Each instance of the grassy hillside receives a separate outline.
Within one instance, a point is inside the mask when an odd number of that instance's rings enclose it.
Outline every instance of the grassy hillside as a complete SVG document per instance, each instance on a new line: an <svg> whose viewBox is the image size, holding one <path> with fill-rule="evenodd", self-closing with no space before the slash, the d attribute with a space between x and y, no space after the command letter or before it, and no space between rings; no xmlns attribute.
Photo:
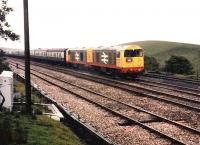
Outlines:
<svg viewBox="0 0 200 145"><path fill-rule="evenodd" d="M141 42L136 42L126 43L129 44L137 44L144 48L145 55L155 57L162 66L164 65L166 60L172 55L184 56L185 57L189 59L193 65L196 71L197 65L198 63L200 68L200 45L189 44L183 43L170 42L164 41L139 41Z"/></svg>

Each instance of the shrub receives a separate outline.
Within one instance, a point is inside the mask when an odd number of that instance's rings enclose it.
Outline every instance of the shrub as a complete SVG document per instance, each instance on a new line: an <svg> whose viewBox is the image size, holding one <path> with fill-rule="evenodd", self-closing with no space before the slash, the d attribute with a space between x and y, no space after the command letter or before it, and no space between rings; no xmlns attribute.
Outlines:
<svg viewBox="0 0 200 145"><path fill-rule="evenodd" d="M1 123L0 121L0 145L5 145L10 143L11 141L12 143L12 134L13 130L12 129L12 125L11 121L9 117L5 117L2 121Z"/></svg>
<svg viewBox="0 0 200 145"><path fill-rule="evenodd" d="M145 70L150 71L159 71L159 64L156 59L157 58L146 56L145 55L144 60Z"/></svg>
<svg viewBox="0 0 200 145"><path fill-rule="evenodd" d="M16 123L15 131L14 132L13 141L18 144L23 144L27 142L27 132L26 131L19 122L18 120Z"/></svg>
<svg viewBox="0 0 200 145"><path fill-rule="evenodd" d="M193 67L190 61L186 58L182 56L171 56L165 63L165 71L178 74L191 74L195 73L193 71Z"/></svg>

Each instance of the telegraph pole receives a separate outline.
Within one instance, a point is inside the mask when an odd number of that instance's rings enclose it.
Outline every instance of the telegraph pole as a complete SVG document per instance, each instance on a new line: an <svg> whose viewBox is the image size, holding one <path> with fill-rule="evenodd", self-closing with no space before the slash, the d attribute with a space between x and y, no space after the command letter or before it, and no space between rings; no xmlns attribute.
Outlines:
<svg viewBox="0 0 200 145"><path fill-rule="evenodd" d="M26 103L26 112L27 114L31 114L32 113L31 102L31 91L30 74L30 51L29 34L29 28L28 11L28 0L23 0L24 12L24 38L25 54L25 87Z"/></svg>

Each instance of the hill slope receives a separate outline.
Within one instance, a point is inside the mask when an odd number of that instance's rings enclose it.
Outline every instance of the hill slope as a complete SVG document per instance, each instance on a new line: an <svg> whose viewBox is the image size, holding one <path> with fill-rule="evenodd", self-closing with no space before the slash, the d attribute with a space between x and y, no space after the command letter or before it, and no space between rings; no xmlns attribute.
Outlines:
<svg viewBox="0 0 200 145"><path fill-rule="evenodd" d="M200 68L200 45L189 44L183 43L172 42L162 41L138 41L140 42L136 42L126 43L127 44L135 44L139 45L144 48L144 51L145 55L155 57L162 66L164 65L166 60L172 55L184 56L185 57L189 59L193 65L196 71L197 67L197 65L198 63Z"/></svg>

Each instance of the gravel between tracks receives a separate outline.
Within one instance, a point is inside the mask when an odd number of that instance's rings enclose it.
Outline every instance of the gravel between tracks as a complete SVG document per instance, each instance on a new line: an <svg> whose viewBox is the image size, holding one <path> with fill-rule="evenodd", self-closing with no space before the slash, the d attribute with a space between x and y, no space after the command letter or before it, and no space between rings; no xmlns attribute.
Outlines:
<svg viewBox="0 0 200 145"><path fill-rule="evenodd" d="M79 99L73 95L67 93L49 84L48 83L36 78L37 77L32 76L32 82L38 85L44 91L48 93L54 99L61 103L65 107L69 110L75 114L83 121L97 129L97 130L110 139L115 141L117 144L122 145L130 145L134 144L143 145L166 145L171 144L170 142L160 138L156 135L147 131L136 125L130 126L121 126L119 125L123 120L117 117L112 116L111 114L81 99ZM22 74L23 72L19 70L17 73Z"/></svg>

